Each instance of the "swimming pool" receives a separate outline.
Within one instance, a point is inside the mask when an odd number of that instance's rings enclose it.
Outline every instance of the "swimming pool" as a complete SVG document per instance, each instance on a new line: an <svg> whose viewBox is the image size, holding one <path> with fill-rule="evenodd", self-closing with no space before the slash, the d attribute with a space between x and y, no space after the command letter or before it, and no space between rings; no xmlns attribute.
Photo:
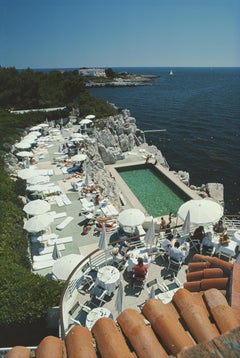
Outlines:
<svg viewBox="0 0 240 358"><path fill-rule="evenodd" d="M116 168L117 172L140 202L151 216L156 217L167 215L171 212L175 215L180 206L191 198L175 184L163 174L154 166L150 164L147 168L145 165L133 165L135 166L121 167Z"/></svg>

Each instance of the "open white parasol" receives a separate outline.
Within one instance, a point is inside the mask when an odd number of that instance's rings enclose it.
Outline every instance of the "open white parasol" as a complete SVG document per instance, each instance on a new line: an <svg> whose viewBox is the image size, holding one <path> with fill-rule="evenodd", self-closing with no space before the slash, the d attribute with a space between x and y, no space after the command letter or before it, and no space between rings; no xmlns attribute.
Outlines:
<svg viewBox="0 0 240 358"><path fill-rule="evenodd" d="M145 216L143 212L141 210L133 208L128 209L124 210L119 214L118 219L118 221L121 226L122 226L124 231L127 232L133 232L136 226L140 225L144 222L145 218Z"/></svg>
<svg viewBox="0 0 240 358"><path fill-rule="evenodd" d="M214 201L210 199L204 198L206 199L197 199L195 200L193 199L186 202L179 208L177 214L179 218L184 222L186 218L189 211L190 219L190 223L196 225L204 225L213 223L218 221L223 215L223 208L221 205Z"/></svg>
<svg viewBox="0 0 240 358"><path fill-rule="evenodd" d="M52 272L57 279L65 281L76 266L84 259L84 255L74 254L68 254L70 255L63 256L55 261L52 268Z"/></svg>
<svg viewBox="0 0 240 358"><path fill-rule="evenodd" d="M49 214L45 213L46 214L38 215L34 216L25 222L24 227L25 230L32 233L37 233L44 230L45 229L53 222L53 216Z"/></svg>
<svg viewBox="0 0 240 358"><path fill-rule="evenodd" d="M47 175L36 175L38 176L34 176L27 178L27 183L33 185L43 183L48 183L50 181L50 177Z"/></svg>
<svg viewBox="0 0 240 358"><path fill-rule="evenodd" d="M24 158L28 157L32 157L34 156L33 152L29 151L20 151L16 153L16 156Z"/></svg>
<svg viewBox="0 0 240 358"><path fill-rule="evenodd" d="M45 201L46 200L37 199L27 203L23 208L24 212L28 214L29 215L34 215L32 216L44 214L50 210L50 204Z"/></svg>
<svg viewBox="0 0 240 358"><path fill-rule="evenodd" d="M88 115L84 118L87 119L93 119L97 116L91 114L89 115Z"/></svg>

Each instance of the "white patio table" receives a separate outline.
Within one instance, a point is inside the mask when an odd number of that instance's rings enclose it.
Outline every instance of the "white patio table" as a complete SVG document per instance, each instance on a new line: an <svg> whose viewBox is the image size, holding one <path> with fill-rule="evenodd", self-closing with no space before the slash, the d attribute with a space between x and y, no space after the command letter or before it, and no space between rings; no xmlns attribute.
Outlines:
<svg viewBox="0 0 240 358"><path fill-rule="evenodd" d="M98 271L96 279L95 284L100 286L108 291L108 295L110 295L115 291L116 287L119 283L120 279L120 274L119 270L115 267L107 265L108 266L101 267Z"/></svg>
<svg viewBox="0 0 240 358"><path fill-rule="evenodd" d="M85 325L90 331L91 329L98 319L103 318L101 317L106 317L113 318L111 311L103 307L98 307L93 309L87 314L86 321Z"/></svg>

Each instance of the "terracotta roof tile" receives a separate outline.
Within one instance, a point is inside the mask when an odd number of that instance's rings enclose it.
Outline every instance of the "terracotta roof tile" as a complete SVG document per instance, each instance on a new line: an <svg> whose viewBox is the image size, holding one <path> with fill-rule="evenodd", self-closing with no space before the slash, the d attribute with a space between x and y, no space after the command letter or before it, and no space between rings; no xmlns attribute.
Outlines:
<svg viewBox="0 0 240 358"><path fill-rule="evenodd" d="M198 272L202 272L205 277L195 281L186 282L184 287L177 290L171 303L165 304L159 299L150 299L144 305L141 313L131 309L124 310L118 317L116 324L111 318L102 318L97 321L90 332L86 327L74 326L63 341L57 337L47 336L39 344L35 353L36 358L82 358L97 358L100 353L101 358L118 357L131 358L135 357L144 358L175 356L179 358L203 357L240 357L240 311L239 307L240 293L239 285L240 271L240 264L235 264L232 271L232 264L200 255L194 255L195 260L207 260L194 267L190 278L198 279ZM30 358L30 350L25 347L18 346L13 348L7 353L6 358ZM217 287L225 287L228 281L233 284L230 292L232 308L222 294L226 294L226 290L219 290L215 288L206 289L213 283L217 283ZM145 324L144 317L148 320L149 326ZM194 289L201 292L189 292ZM223 272L226 277L220 277ZM200 291L205 287L206 291ZM195 270L197 266L199 271Z"/></svg>

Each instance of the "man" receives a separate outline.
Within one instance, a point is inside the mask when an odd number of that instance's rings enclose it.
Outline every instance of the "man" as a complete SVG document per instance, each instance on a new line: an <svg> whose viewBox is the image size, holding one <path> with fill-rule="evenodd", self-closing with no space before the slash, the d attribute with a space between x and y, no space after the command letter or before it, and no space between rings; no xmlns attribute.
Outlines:
<svg viewBox="0 0 240 358"><path fill-rule="evenodd" d="M185 261L184 260L184 254L180 248L179 249L180 245L180 244L177 240L174 245L174 246L169 248L168 253L170 257L171 258L179 262Z"/></svg>

